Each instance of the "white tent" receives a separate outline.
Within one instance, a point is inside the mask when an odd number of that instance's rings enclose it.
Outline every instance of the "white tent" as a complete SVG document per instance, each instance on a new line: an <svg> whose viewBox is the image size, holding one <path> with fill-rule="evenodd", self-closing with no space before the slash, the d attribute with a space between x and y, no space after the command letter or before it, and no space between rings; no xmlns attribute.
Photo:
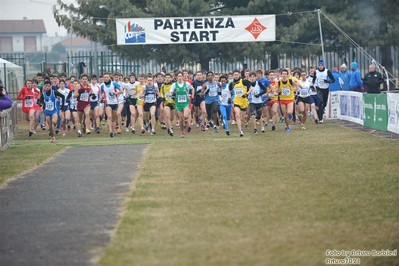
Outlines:
<svg viewBox="0 0 399 266"><path fill-rule="evenodd" d="M1 58L0 59L0 80L2 80L3 85L10 93L10 91L17 92L22 88L24 83L23 78L23 67L19 66Z"/></svg>

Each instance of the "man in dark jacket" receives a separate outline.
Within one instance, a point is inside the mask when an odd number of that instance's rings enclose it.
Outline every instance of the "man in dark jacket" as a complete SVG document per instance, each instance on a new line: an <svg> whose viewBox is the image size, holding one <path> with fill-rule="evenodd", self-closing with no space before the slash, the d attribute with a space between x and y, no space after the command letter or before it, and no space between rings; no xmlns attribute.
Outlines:
<svg viewBox="0 0 399 266"><path fill-rule="evenodd" d="M376 69L375 65L371 64L369 67L369 72L364 76L363 81L364 86L367 93L380 93L380 86L384 81L383 77L382 77L381 73L377 72Z"/></svg>

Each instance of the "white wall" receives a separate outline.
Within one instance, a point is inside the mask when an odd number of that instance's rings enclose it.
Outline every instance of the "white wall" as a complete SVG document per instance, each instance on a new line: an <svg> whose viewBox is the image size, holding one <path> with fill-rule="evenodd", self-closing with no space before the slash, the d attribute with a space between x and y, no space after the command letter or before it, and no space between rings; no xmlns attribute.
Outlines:
<svg viewBox="0 0 399 266"><path fill-rule="evenodd" d="M5 37L12 37L13 52L25 52L24 49L24 37L27 36L36 36L36 51L43 51L43 39L42 34L27 34L29 33L21 34L12 34L6 33L8 34L0 34L0 37L4 36Z"/></svg>

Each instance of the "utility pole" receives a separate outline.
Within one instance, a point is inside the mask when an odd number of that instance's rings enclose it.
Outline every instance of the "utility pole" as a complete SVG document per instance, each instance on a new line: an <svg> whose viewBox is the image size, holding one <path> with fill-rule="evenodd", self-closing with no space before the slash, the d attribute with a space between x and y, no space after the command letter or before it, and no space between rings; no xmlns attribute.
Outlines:
<svg viewBox="0 0 399 266"><path fill-rule="evenodd" d="M70 34L70 45L69 54L68 67L69 71L68 76L71 76L71 72L72 56L72 48L73 32L73 18L71 15L70 21L71 19Z"/></svg>
<svg viewBox="0 0 399 266"><path fill-rule="evenodd" d="M320 59L325 60L324 46L323 37L321 24L320 13L320 9L316 10L318 11L318 18L319 24L320 38L321 42L322 54L322 58Z"/></svg>

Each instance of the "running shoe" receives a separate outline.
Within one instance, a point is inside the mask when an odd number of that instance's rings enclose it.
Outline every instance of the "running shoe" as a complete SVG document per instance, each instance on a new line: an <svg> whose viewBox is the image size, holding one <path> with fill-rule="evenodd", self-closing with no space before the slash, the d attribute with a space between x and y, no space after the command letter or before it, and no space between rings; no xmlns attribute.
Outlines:
<svg viewBox="0 0 399 266"><path fill-rule="evenodd" d="M265 133L265 129L266 128L262 127L261 132L264 133Z"/></svg>
<svg viewBox="0 0 399 266"><path fill-rule="evenodd" d="M71 126L69 124L67 127L68 133L71 129Z"/></svg>
<svg viewBox="0 0 399 266"><path fill-rule="evenodd" d="M273 132L276 128L275 125L272 125L272 130Z"/></svg>
<svg viewBox="0 0 399 266"><path fill-rule="evenodd" d="M87 136L88 135L91 134L91 131L88 129L87 128L85 132Z"/></svg>
<svg viewBox="0 0 399 266"><path fill-rule="evenodd" d="M181 134L181 138L184 138L185 137L185 133L183 131Z"/></svg>
<svg viewBox="0 0 399 266"><path fill-rule="evenodd" d="M131 131L130 130L129 127L126 127L125 130L127 132Z"/></svg>
<svg viewBox="0 0 399 266"><path fill-rule="evenodd" d="M104 118L101 122L101 123L104 127L106 123L106 120Z"/></svg>
<svg viewBox="0 0 399 266"><path fill-rule="evenodd" d="M233 119L231 124L233 125L236 125L236 121L234 120Z"/></svg>
<svg viewBox="0 0 399 266"><path fill-rule="evenodd" d="M228 136L230 136L230 133L227 129L226 134Z"/></svg>
<svg viewBox="0 0 399 266"><path fill-rule="evenodd" d="M315 123L318 124L319 124L319 120L317 119L315 119Z"/></svg>
<svg viewBox="0 0 399 266"><path fill-rule="evenodd" d="M113 133L114 137L118 136L118 134L119 133L115 132Z"/></svg>
<svg viewBox="0 0 399 266"><path fill-rule="evenodd" d="M136 133L135 128L132 128L131 133L134 134Z"/></svg>
<svg viewBox="0 0 399 266"><path fill-rule="evenodd" d="M205 131L205 125L201 125L201 130L204 131Z"/></svg>
<svg viewBox="0 0 399 266"><path fill-rule="evenodd" d="M242 129L239 133L239 136L242 137L243 137L243 134Z"/></svg>
<svg viewBox="0 0 399 266"><path fill-rule="evenodd" d="M78 137L82 137L82 133L81 130L78 130Z"/></svg>
<svg viewBox="0 0 399 266"><path fill-rule="evenodd" d="M254 134L257 135L258 135L258 130L256 129L254 129Z"/></svg>
<svg viewBox="0 0 399 266"><path fill-rule="evenodd" d="M97 133L95 134L100 134L100 128L98 126L95 131Z"/></svg>
<svg viewBox="0 0 399 266"><path fill-rule="evenodd" d="M42 124L41 127L42 130L46 130L46 128L44 124Z"/></svg>
<svg viewBox="0 0 399 266"><path fill-rule="evenodd" d="M323 119L322 118L319 122L321 125L323 123Z"/></svg>
<svg viewBox="0 0 399 266"><path fill-rule="evenodd" d="M302 130L305 130L306 128L304 124L302 124L301 127Z"/></svg>
<svg viewBox="0 0 399 266"><path fill-rule="evenodd" d="M144 134L145 132L145 130L142 126L141 130L141 134Z"/></svg>
<svg viewBox="0 0 399 266"><path fill-rule="evenodd" d="M155 130L152 130L151 133L151 135L156 135L156 134Z"/></svg>
<svg viewBox="0 0 399 266"><path fill-rule="evenodd" d="M53 143L55 142L55 137L52 137L50 142Z"/></svg>
<svg viewBox="0 0 399 266"><path fill-rule="evenodd" d="M215 133L218 133L218 129L217 126L214 126L213 128Z"/></svg>
<svg viewBox="0 0 399 266"><path fill-rule="evenodd" d="M59 128L56 128L55 131L56 134L58 134L60 130Z"/></svg>
<svg viewBox="0 0 399 266"><path fill-rule="evenodd" d="M266 121L264 124L264 127L268 127L268 123Z"/></svg>
<svg viewBox="0 0 399 266"><path fill-rule="evenodd" d="M113 132L111 132L110 135L111 139L114 135Z"/></svg>
<svg viewBox="0 0 399 266"><path fill-rule="evenodd" d="M244 129L247 130L248 128L248 123L246 121L244 124Z"/></svg>
<svg viewBox="0 0 399 266"><path fill-rule="evenodd" d="M166 127L165 123L162 123L161 129L166 130L167 127Z"/></svg>
<svg viewBox="0 0 399 266"><path fill-rule="evenodd" d="M31 137L34 133L31 131L29 131L29 137Z"/></svg>
<svg viewBox="0 0 399 266"><path fill-rule="evenodd" d="M119 127L117 130L118 135L119 134L121 134L121 129Z"/></svg>
<svg viewBox="0 0 399 266"><path fill-rule="evenodd" d="M187 132L190 132L191 130L191 126L188 126L187 128Z"/></svg>
<svg viewBox="0 0 399 266"><path fill-rule="evenodd" d="M210 121L209 123L209 127L207 128L211 127L214 127L213 121Z"/></svg>
<svg viewBox="0 0 399 266"><path fill-rule="evenodd" d="M291 129L288 127L286 127L285 132L287 133L291 132Z"/></svg>
<svg viewBox="0 0 399 266"><path fill-rule="evenodd" d="M171 128L169 131L169 134L172 138L174 135L173 130Z"/></svg>
<svg viewBox="0 0 399 266"><path fill-rule="evenodd" d="M179 127L180 123L179 125L179 120L177 120L176 123L176 127Z"/></svg>
<svg viewBox="0 0 399 266"><path fill-rule="evenodd" d="M62 135L65 136L66 136L66 131L64 131Z"/></svg>
<svg viewBox="0 0 399 266"><path fill-rule="evenodd" d="M199 128L201 126L198 124L196 124L196 128Z"/></svg>

